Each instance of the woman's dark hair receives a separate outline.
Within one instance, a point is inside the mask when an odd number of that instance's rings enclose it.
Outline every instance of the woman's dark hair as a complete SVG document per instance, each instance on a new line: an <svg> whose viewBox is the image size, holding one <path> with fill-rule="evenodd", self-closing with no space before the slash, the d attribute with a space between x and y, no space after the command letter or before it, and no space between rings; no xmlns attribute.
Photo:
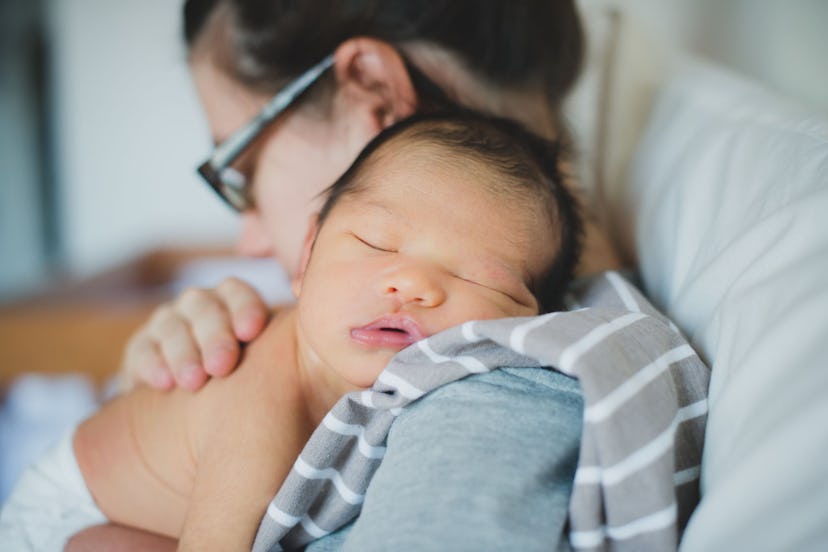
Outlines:
<svg viewBox="0 0 828 552"><path fill-rule="evenodd" d="M186 0L184 7L184 34L190 49L208 28L211 15L221 8L229 18L230 26L224 29L226 40L211 41L210 46L221 50L216 57L225 71L244 84L271 93L333 51L339 44L353 37L370 36L397 46L414 41L432 43L453 52L470 71L486 82L506 88L529 86L542 90L557 117L561 102L578 77L583 53L583 38L579 19L573 0Z"/></svg>
<svg viewBox="0 0 828 552"><path fill-rule="evenodd" d="M488 116L469 110L456 108L449 110L415 115L384 129L365 147L349 168L335 183L322 193L326 199L317 219L320 228L337 203L344 197L356 194L363 190L364 179L358 178L371 164L379 150L397 137L407 144L419 143L447 148L452 158L456 156L459 162L481 163L489 176L480 180L481 187L496 194L502 194L519 203L542 206L554 231L553 235L537 236L538 246L549 247L551 242L557 242L557 254L539 277L532 282L531 289L544 313L561 308L564 291L571 281L580 256L583 226L577 201L564 183L559 167L560 144L543 139L508 119ZM525 208L528 217L531 209Z"/></svg>

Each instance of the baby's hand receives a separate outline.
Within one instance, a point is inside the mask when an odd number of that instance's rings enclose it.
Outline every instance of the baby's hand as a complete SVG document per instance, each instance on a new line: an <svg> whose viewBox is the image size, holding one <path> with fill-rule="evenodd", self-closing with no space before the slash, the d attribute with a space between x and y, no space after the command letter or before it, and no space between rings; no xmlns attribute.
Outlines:
<svg viewBox="0 0 828 552"><path fill-rule="evenodd" d="M263 300L252 287L236 278L227 278L215 289L187 289L175 300L158 307L147 322L129 339L121 369L125 386L129 388L140 380L156 388L167 389L177 386L190 390L197 390L212 376L225 376L234 370L240 358L240 342L248 342L262 332L268 317L268 310Z"/></svg>

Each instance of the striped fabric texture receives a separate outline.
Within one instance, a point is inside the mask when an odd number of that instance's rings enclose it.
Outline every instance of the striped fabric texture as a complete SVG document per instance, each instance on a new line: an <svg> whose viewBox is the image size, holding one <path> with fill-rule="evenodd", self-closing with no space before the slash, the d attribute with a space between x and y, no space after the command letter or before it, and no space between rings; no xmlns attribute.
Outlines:
<svg viewBox="0 0 828 552"><path fill-rule="evenodd" d="M570 543L577 550L677 550L680 534L699 499L698 482L706 416L709 371L677 329L647 301L639 291L616 272L608 272L575 285L568 310L535 317L470 322L424 339L397 354L370 390L348 394L337 403L311 437L264 516L252 550L267 551L298 548L345 525L358 516L368 486L385 453L385 441L393 421L405 407L432 390L470 375L503 367L549 367L579 380L584 396L584 429L569 511Z"/></svg>

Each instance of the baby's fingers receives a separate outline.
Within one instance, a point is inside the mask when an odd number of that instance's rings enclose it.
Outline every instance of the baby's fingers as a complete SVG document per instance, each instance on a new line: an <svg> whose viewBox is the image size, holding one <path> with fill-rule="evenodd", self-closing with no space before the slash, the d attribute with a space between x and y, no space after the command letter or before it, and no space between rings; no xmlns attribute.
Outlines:
<svg viewBox="0 0 828 552"><path fill-rule="evenodd" d="M255 289L248 284L236 278L227 278L216 289L216 293L223 301L230 315L232 327L236 337L241 341L247 342L259 335L265 326L268 318L268 310L266 304Z"/></svg>
<svg viewBox="0 0 828 552"><path fill-rule="evenodd" d="M169 307L162 307L153 318L150 327L150 334L158 346L166 364L170 369L177 385L185 389L194 390L199 388L205 383L207 376L201 363L201 357L196 340L190 330L188 321L175 310Z"/></svg>
<svg viewBox="0 0 828 552"><path fill-rule="evenodd" d="M122 372L125 379L124 384L125 388L129 389L139 381L145 382L153 387L166 390L174 386L175 382L169 368L161 354L158 344L147 334L141 331L128 342L125 353Z"/></svg>
<svg viewBox="0 0 828 552"><path fill-rule="evenodd" d="M233 330L228 308L219 295L209 291L194 290L184 294L179 302L178 310L188 323L200 353L204 369L210 376L221 376L229 374L237 364L239 359L240 347Z"/></svg>

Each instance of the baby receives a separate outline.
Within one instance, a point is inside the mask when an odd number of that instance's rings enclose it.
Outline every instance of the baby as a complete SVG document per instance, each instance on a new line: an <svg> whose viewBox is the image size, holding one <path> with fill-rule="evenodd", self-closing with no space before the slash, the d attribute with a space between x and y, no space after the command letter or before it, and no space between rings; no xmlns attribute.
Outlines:
<svg viewBox="0 0 828 552"><path fill-rule="evenodd" d="M336 401L346 393L370 387L394 354L417 341L468 320L536 315L557 307L577 261L581 224L574 201L560 181L556 146L537 138L510 122L464 112L413 117L382 132L370 143L345 174L327 191L326 201L308 232L299 273L293 284L297 305L278 314L248 351L236 375L212 380L201 393L165 392L141 387L108 403L75 430L73 438L25 475L3 512L0 541L62 524L59 543L87 525L109 521L178 539L181 550L249 550L264 512L310 435ZM49 519L33 521L25 512L39 505L56 509ZM73 501L85 499L92 514L82 516ZM67 490L74 476L76 489Z"/></svg>

